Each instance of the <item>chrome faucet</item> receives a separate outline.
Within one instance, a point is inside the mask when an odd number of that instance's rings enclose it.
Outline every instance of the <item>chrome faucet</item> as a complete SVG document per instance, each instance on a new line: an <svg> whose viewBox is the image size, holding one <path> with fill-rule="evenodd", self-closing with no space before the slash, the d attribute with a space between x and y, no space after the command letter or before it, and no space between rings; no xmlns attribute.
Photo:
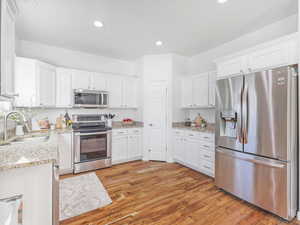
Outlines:
<svg viewBox="0 0 300 225"><path fill-rule="evenodd" d="M28 121L26 117L22 112L16 111L11 111L7 113L6 113L4 117L4 141L7 141L8 137L8 128L7 126L8 122L7 122L9 117L13 114L17 114L21 116L23 120L23 127L24 125L27 131L28 132L32 131L31 130L28 124Z"/></svg>

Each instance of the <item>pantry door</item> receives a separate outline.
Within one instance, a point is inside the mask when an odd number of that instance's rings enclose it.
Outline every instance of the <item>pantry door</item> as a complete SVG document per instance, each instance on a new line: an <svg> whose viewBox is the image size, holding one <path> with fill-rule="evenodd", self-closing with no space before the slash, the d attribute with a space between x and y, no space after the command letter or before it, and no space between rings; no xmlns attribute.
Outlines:
<svg viewBox="0 0 300 225"><path fill-rule="evenodd" d="M166 136L167 130L167 83L163 81L152 81L148 87L146 91L144 106L145 112L144 110L145 120L145 130L146 150L147 157L149 160L162 161L166 161L167 140Z"/></svg>

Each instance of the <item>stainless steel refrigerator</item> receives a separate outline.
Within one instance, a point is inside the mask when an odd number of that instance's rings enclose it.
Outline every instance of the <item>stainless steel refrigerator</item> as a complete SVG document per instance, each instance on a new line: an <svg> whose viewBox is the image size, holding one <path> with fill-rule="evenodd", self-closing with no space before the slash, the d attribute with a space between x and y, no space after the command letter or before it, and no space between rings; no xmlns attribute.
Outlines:
<svg viewBox="0 0 300 225"><path fill-rule="evenodd" d="M294 65L223 79L217 81L216 96L216 147L215 180L217 186L222 189L246 201L275 214L289 221L296 216L298 199L297 192L298 135L298 117L297 104L298 100L297 76L298 66Z"/></svg>

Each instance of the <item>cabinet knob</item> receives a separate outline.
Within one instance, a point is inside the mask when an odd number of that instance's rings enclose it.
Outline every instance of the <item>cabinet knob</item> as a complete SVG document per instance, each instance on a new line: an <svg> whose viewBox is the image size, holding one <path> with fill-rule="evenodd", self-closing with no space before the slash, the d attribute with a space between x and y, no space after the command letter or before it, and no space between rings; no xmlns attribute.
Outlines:
<svg viewBox="0 0 300 225"><path fill-rule="evenodd" d="M151 123L148 125L152 127L154 125Z"/></svg>

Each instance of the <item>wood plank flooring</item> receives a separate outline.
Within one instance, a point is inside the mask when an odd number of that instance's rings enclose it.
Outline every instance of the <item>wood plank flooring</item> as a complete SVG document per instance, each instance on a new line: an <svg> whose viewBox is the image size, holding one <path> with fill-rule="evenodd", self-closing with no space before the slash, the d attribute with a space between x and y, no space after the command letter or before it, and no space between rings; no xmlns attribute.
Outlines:
<svg viewBox="0 0 300 225"><path fill-rule="evenodd" d="M285 224L296 225L300 224L295 221L288 223L275 216L270 214L221 191L214 186L213 179L202 174L174 163L170 164L166 163L137 161L96 171L96 173L103 183L113 201L111 205L87 213L61 222L60 225L169 225L281 225Z"/></svg>

